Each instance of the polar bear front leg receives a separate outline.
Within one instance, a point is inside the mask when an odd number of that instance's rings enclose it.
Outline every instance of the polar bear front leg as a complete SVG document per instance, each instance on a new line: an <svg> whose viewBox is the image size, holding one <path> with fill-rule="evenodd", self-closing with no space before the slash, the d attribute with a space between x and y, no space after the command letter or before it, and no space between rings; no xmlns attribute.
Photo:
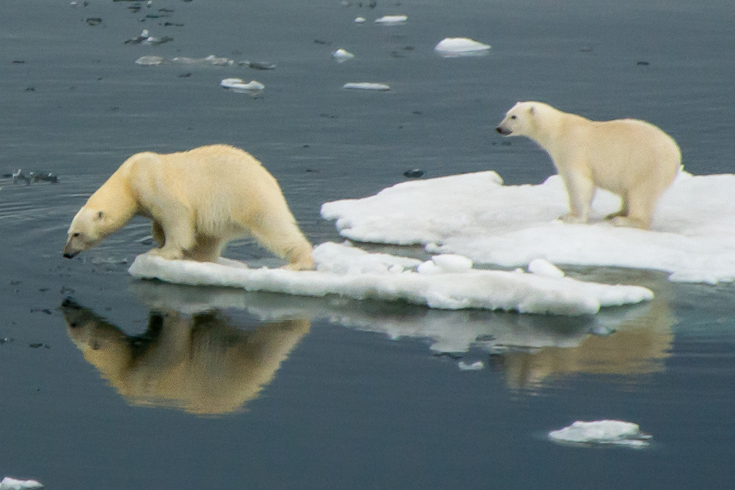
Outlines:
<svg viewBox="0 0 735 490"><path fill-rule="evenodd" d="M566 223L587 223L591 207L591 203L594 197L595 191L595 187L593 181L577 172L568 172L561 175L567 191L570 213L559 218Z"/></svg>
<svg viewBox="0 0 735 490"><path fill-rule="evenodd" d="M195 243L195 232L192 218L190 213L182 207L181 209L173 210L168 210L166 216L155 220L161 228L163 235L163 247L151 249L148 253L170 260L178 260L183 259L186 251L191 249Z"/></svg>

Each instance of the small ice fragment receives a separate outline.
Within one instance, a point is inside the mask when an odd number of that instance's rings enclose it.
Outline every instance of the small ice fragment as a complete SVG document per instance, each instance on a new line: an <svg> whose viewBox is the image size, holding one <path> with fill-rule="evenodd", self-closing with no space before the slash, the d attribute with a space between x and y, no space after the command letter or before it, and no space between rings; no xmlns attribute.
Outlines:
<svg viewBox="0 0 735 490"><path fill-rule="evenodd" d="M239 92L249 92L260 91L265 88L264 84L254 80L249 81L251 82L245 83L242 79L236 78L228 78L222 80L220 84L223 88L230 89Z"/></svg>
<svg viewBox="0 0 735 490"><path fill-rule="evenodd" d="M380 24L392 25L397 24L403 23L407 21L407 15L386 15L375 20L374 22Z"/></svg>
<svg viewBox="0 0 735 490"><path fill-rule="evenodd" d="M43 488L43 486L40 482L33 480L20 480L9 477L5 477L0 483L0 490L15 490L38 489Z"/></svg>
<svg viewBox="0 0 735 490"><path fill-rule="evenodd" d="M345 89L369 90L374 91L388 91L391 89L388 85L380 83L362 82L355 83L354 81L350 83L346 83L343 87Z"/></svg>
<svg viewBox="0 0 735 490"><path fill-rule="evenodd" d="M135 61L135 63L144 66L150 66L159 65L164 63L164 58L159 56L143 56Z"/></svg>
<svg viewBox="0 0 735 490"><path fill-rule="evenodd" d="M452 273L465 272L471 270L473 266L472 260L461 255L453 254L440 254L442 255L432 256L432 262L444 272L454 272Z"/></svg>
<svg viewBox="0 0 735 490"><path fill-rule="evenodd" d="M458 364L459 369L463 371L469 371L482 370L484 367L484 363L481 361L477 361L471 364L468 364L461 360Z"/></svg>
<svg viewBox="0 0 735 490"><path fill-rule="evenodd" d="M565 277L565 273L553 264L543 259L538 258L534 260L529 263L528 267L528 271L536 275L557 279Z"/></svg>
<svg viewBox="0 0 735 490"><path fill-rule="evenodd" d="M491 46L468 38L446 38L439 42L434 48L436 52L444 57L479 56L486 55L491 48Z"/></svg>
<svg viewBox="0 0 735 490"><path fill-rule="evenodd" d="M143 41L143 44L147 45L151 45L153 46L162 44L173 41L173 37L167 36L160 38L153 37L149 37Z"/></svg>
<svg viewBox="0 0 735 490"><path fill-rule="evenodd" d="M549 432L548 436L552 441L559 442L583 444L606 444L625 445L638 448L646 446L651 436L640 431L638 424L615 420L601 420L590 422L576 421L572 425L559 430Z"/></svg>
<svg viewBox="0 0 735 490"><path fill-rule="evenodd" d="M360 24L366 22L366 19L363 17L356 17L354 20L355 23Z"/></svg>
<svg viewBox="0 0 735 490"><path fill-rule="evenodd" d="M333 52L331 56L339 63L341 63L351 59L354 58L354 54L351 53L341 48Z"/></svg>

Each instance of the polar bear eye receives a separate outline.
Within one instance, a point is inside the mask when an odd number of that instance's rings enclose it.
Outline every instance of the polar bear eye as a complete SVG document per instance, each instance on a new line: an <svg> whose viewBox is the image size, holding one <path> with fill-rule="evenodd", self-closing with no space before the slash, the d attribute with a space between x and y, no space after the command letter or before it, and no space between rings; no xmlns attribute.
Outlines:
<svg viewBox="0 0 735 490"><path fill-rule="evenodd" d="M517 119L517 116L515 115L511 115L510 119L513 120Z"/></svg>
<svg viewBox="0 0 735 490"><path fill-rule="evenodd" d="M78 232L74 233L73 232L72 237L79 237L80 235L80 233Z"/></svg>

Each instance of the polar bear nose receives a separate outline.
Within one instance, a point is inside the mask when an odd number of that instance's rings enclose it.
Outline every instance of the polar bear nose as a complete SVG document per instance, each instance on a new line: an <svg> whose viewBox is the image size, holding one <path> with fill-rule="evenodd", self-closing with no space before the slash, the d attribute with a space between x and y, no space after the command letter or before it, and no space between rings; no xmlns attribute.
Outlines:
<svg viewBox="0 0 735 490"><path fill-rule="evenodd" d="M501 126L498 126L496 129L497 133L501 134L502 135L507 135L511 134L512 131Z"/></svg>

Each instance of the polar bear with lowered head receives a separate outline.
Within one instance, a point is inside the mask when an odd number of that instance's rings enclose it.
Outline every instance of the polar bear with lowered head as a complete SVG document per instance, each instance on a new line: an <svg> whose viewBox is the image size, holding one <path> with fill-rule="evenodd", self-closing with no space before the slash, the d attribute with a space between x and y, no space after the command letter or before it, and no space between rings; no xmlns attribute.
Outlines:
<svg viewBox="0 0 735 490"><path fill-rule="evenodd" d="M216 261L229 241L250 234L263 246L275 254L289 261L288 268L296 270L313 269L312 248L298 227L276 180L254 157L239 149L225 145L211 145L173 154L139 153L126 160L119 168L89 199L75 216L68 231L68 240L63 252L64 257L70 258L98 244L108 236L122 227L136 214L152 219L152 236L158 246L147 253L171 260L182 259L201 261Z"/></svg>
<svg viewBox="0 0 735 490"><path fill-rule="evenodd" d="M619 211L606 217L616 225L648 229L659 198L674 180L681 165L681 153L674 139L657 127L644 121L629 119L606 121L593 121L577 115L563 112L541 102L519 102L509 110L495 131L505 136L527 136L547 151L564 183L568 194L570 213L560 218L569 223L587 223L595 188L601 188L619 195L623 205Z"/></svg>

